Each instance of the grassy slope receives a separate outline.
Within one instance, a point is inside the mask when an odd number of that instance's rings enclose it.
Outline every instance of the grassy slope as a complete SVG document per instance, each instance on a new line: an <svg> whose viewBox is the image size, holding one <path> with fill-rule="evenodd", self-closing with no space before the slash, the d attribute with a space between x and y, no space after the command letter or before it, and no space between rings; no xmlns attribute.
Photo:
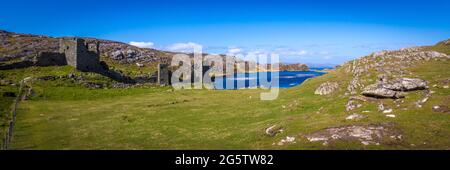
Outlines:
<svg viewBox="0 0 450 170"><path fill-rule="evenodd" d="M391 100L387 99L382 102L394 109L395 118L388 118L377 111L375 103L367 103L361 108L346 113L345 108L348 97L344 95L345 89L351 78L343 69L337 69L323 76L308 80L300 86L288 89L282 89L278 99L274 101L260 101L258 95L264 90L215 91L207 90L194 90L172 91L167 88L98 89L91 90L76 86L68 87L57 87L58 82L37 82L35 86L45 87L45 90L38 90L39 95L31 100L21 102L13 147L19 149L427 149L450 149L450 118L448 114L431 111L432 106L437 104L449 106L450 100L450 90L429 86L435 93L422 108L416 108L413 103L421 98L421 92L411 92L400 108L407 108L407 110L398 109ZM373 145L365 146L357 142L339 142L324 146L319 143L309 143L301 135L329 127L353 124L368 124L392 122L401 132L404 139L400 142L384 142L379 146ZM450 60L424 62L411 69L417 76L429 81L431 85L450 78ZM312 94L321 83L329 80L338 81L341 88L336 92L326 97ZM274 124L282 125L285 130L282 134L272 137L264 136L264 130ZM288 136L297 137L296 143L282 146L271 145ZM345 117L352 113L358 113L368 117L359 121L346 121ZM373 72L364 79L373 80L377 74ZM366 114L361 111L371 111ZM374 83L369 81L364 84Z"/></svg>

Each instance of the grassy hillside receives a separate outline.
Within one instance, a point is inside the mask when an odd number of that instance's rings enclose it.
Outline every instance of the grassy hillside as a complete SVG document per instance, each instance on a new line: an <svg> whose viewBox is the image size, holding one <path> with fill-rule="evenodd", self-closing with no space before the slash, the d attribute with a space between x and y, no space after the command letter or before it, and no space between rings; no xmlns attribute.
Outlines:
<svg viewBox="0 0 450 170"><path fill-rule="evenodd" d="M259 94L264 91L260 89L246 90L188 90L174 91L168 87L137 87L125 89L104 88L100 89L89 89L79 85L72 85L69 80L37 80L32 83L37 92L31 99L21 102L12 147L14 149L450 149L450 115L446 112L439 112L432 109L436 105L450 107L450 90L445 87L450 79L450 59L418 60L410 64L411 58L401 59L387 54L383 57L368 56L347 63L325 75L308 80L298 87L280 90L279 99L272 101L260 101ZM380 71L375 67L382 59L385 64L382 68L391 73L393 77L399 75L427 80L432 94L419 108L415 103L423 98L424 91L408 91L406 98L397 100L391 99L371 99L364 102L358 101L361 106L349 111L345 110L350 97L359 96L364 86L375 83ZM389 125L396 136L384 136L374 144L366 145L357 140L344 139L331 141L327 143L310 141L306 136L331 127L345 127L349 125L361 126L376 125ZM65 67L53 67L51 68L31 68L23 70L0 71L3 77L19 79L29 74L38 74L42 72L46 74L68 74L70 69ZM339 88L330 94L322 96L313 93L323 82L337 82ZM349 83L356 78L352 69L364 68L358 80L362 87L355 88L356 93L350 94L348 88ZM274 136L265 135L266 129L274 125L284 130ZM381 102L386 108L392 108L395 118L389 117L377 108ZM347 116L356 113L364 117L357 120L346 120ZM447 46L441 47L425 47L430 49L437 48L442 52L449 50ZM295 137L293 141L280 143L288 137ZM402 54L392 53L393 56Z"/></svg>

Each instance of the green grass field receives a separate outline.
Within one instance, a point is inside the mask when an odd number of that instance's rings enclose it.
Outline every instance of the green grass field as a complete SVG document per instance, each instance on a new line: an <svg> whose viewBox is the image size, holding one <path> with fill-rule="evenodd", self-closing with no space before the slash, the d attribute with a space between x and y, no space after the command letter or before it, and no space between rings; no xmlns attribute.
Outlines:
<svg viewBox="0 0 450 170"><path fill-rule="evenodd" d="M278 99L273 101L263 101L259 99L260 93L266 91L261 89L245 90L184 90L174 91L168 87L148 87L125 89L89 89L56 81L36 81L34 85L37 95L31 99L20 103L17 123L15 128L12 149L450 149L450 114L431 111L434 104L450 105L450 91L446 89L430 87L435 93L422 108L416 108L411 104L420 98L419 92L411 92L405 100L407 110L395 109L396 118L389 118L376 111L376 104L367 103L362 107L350 112L345 112L345 105L348 99L344 94L346 86L351 77L339 70L309 80L297 87L281 90ZM358 142L337 142L324 146L319 142L308 142L303 135L325 128L351 124L364 125L393 122L404 137L402 141L394 143L390 142L365 146ZM445 62L429 62L421 65L412 70L420 77L429 80L434 80L430 84L449 78L449 61ZM322 83L331 79L336 80L343 88L329 96L313 95L314 90ZM273 137L266 136L263 131L273 125L283 126L284 132ZM296 143L280 146L274 144L287 136L296 136ZM352 113L363 114L367 118L357 121L349 121L344 118ZM385 99L385 105L395 108L394 103L389 99Z"/></svg>
<svg viewBox="0 0 450 170"><path fill-rule="evenodd" d="M325 75L308 80L299 86L281 90L278 99L271 101L260 101L260 93L268 91L261 89L235 90L173 90L169 87L162 87L151 85L122 89L110 88L115 81L95 73L80 72L69 66L51 67L35 67L0 71L0 78L16 84L0 86L0 93L12 92L17 94L19 81L27 77L53 76L62 77L55 80L36 80L28 84L35 91L31 98L20 103L11 149L450 149L450 114L433 111L432 107L438 105L450 107L450 89L441 87L450 79L450 60L437 61L433 60L418 63L408 69L415 77L427 80L433 94L421 108L417 108L414 103L424 97L421 91L410 92L399 107L392 99L379 100L394 111L396 118L389 118L378 111L376 102L365 102L362 107L346 112L345 107L350 96L345 94L348 83L353 77L342 68L328 71ZM349 125L370 125L384 123L394 124L396 129L402 136L402 141L383 141L378 145L364 145L357 141L339 141L324 145L320 142L310 142L303 136L325 128ZM153 66L140 68L134 65L124 65L104 59L112 69L118 70L131 76L136 76L156 71ZM11 119L9 114L14 97L8 97L1 95L0 100L0 133L2 137L7 126L6 122ZM327 96L314 95L314 90L325 81L336 81L339 85L338 90ZM83 77L85 82L93 82L108 85L98 89L89 89L81 83L69 78L63 78L69 74ZM365 85L374 83L378 73L374 69L361 76ZM265 130L272 125L279 125L284 131L272 137L265 135ZM433 50L450 54L448 45L439 44L434 46L425 47L425 50ZM280 146L276 143L288 136L295 137L295 142ZM346 120L347 115L357 113L366 117L360 120Z"/></svg>

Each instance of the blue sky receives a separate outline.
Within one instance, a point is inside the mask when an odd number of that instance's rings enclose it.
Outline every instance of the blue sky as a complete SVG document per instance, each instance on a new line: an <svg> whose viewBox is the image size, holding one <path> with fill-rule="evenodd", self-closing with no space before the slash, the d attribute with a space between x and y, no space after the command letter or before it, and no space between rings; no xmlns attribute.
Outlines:
<svg viewBox="0 0 450 170"><path fill-rule="evenodd" d="M450 38L450 1L446 0L402 0L396 1L378 0L354 1L350 0L332 1L317 0L313 1L250 1L237 1L233 0L223 1L189 1L175 0L145 1L129 0L125 1L111 0L66 0L62 1L50 0L4 0L0 12L0 29L16 32L48 35L53 36L85 36L127 42L141 42L136 45L166 50L185 51L187 47L202 46L204 51L211 53L266 53L275 52L280 54L282 62L322 63L337 64L382 49L395 49L403 47L434 44L438 41Z"/></svg>

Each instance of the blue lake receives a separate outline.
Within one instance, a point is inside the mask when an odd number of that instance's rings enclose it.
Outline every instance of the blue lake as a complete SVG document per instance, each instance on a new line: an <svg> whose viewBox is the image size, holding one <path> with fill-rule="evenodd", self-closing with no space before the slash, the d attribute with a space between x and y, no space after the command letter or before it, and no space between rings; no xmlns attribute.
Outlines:
<svg viewBox="0 0 450 170"><path fill-rule="evenodd" d="M233 76L223 77L216 77L214 85L216 89L240 89L244 88L267 87L271 87L288 88L293 87L299 85L307 79L325 74L324 72L308 71L283 71L279 72L270 72L248 73L238 73ZM271 80L274 79L274 81Z"/></svg>

